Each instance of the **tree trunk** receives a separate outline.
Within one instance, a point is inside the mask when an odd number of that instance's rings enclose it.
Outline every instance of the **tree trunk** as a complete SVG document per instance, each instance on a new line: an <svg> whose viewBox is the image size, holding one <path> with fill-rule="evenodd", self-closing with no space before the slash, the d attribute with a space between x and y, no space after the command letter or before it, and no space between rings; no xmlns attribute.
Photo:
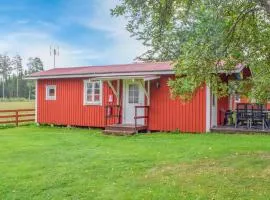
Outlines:
<svg viewBox="0 0 270 200"><path fill-rule="evenodd" d="M19 88L18 87L19 83L18 85L19 79L18 81L19 78L17 76L17 84L16 82L17 86L16 84L17 89L16 93L17 92L16 94L18 99L19 95Z"/></svg>
<svg viewBox="0 0 270 200"><path fill-rule="evenodd" d="M2 97L4 101L5 98L5 84L3 79L2 91L2 95L4 95Z"/></svg>
<svg viewBox="0 0 270 200"><path fill-rule="evenodd" d="M31 85L29 88L29 96L28 97L30 101L31 99Z"/></svg>

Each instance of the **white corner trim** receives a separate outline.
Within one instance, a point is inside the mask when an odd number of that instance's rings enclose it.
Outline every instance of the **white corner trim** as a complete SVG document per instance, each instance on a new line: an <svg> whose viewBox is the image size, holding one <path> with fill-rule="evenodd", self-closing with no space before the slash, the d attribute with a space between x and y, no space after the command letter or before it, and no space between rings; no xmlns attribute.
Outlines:
<svg viewBox="0 0 270 200"><path fill-rule="evenodd" d="M36 80L35 83L35 123L38 123L38 80Z"/></svg>
<svg viewBox="0 0 270 200"><path fill-rule="evenodd" d="M207 84L206 87L206 132L210 132L211 124L211 93L210 88Z"/></svg>

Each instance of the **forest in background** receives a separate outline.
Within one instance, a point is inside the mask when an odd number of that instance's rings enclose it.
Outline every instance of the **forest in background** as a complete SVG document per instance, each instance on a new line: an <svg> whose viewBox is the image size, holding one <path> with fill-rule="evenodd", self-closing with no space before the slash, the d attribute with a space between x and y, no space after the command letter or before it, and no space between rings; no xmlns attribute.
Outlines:
<svg viewBox="0 0 270 200"><path fill-rule="evenodd" d="M0 54L0 97L0 101L3 100L12 99L17 98L15 99L22 98L31 100L35 98L35 85L34 81L30 80L25 80L23 77L30 74L44 70L43 63L40 58L36 57L30 57L27 61L26 66L23 66L22 57L18 55L11 57L5 54Z"/></svg>

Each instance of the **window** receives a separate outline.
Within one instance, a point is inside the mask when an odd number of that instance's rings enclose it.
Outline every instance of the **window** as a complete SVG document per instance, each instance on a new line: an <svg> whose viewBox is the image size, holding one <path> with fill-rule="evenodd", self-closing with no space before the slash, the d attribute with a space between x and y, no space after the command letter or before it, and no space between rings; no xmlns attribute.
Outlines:
<svg viewBox="0 0 270 200"><path fill-rule="evenodd" d="M235 102L240 102L241 100L241 98L239 94L235 94Z"/></svg>
<svg viewBox="0 0 270 200"><path fill-rule="evenodd" d="M138 103L139 103L139 88L138 84L129 84L129 103L135 103L133 104Z"/></svg>
<svg viewBox="0 0 270 200"><path fill-rule="evenodd" d="M84 104L87 105L101 105L102 101L102 86L101 81L90 81L86 80L84 83Z"/></svg>
<svg viewBox="0 0 270 200"><path fill-rule="evenodd" d="M46 88L46 100L56 100L56 85L47 85Z"/></svg>

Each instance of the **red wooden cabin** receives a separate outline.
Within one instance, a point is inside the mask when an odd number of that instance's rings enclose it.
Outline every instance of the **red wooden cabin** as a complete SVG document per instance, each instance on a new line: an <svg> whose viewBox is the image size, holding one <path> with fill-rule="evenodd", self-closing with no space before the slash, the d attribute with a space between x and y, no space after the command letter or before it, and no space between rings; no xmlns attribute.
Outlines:
<svg viewBox="0 0 270 200"><path fill-rule="evenodd" d="M170 90L167 83L170 78L174 78L174 72L173 67L170 62L158 62L156 63L138 63L122 65L97 66L66 68L58 68L32 74L32 75L26 78L36 80L36 112L36 122L42 124L48 124L78 126L107 128L115 126L130 127L136 128L136 130L161 131L199 132L209 132L212 126L217 126L221 121L222 116L221 109L228 109L229 105L229 98L216 99L215 95L211 94L210 88L206 86L200 87L190 102L182 102L178 99L171 99ZM230 73L236 74L241 72L245 67L241 67Z"/></svg>

